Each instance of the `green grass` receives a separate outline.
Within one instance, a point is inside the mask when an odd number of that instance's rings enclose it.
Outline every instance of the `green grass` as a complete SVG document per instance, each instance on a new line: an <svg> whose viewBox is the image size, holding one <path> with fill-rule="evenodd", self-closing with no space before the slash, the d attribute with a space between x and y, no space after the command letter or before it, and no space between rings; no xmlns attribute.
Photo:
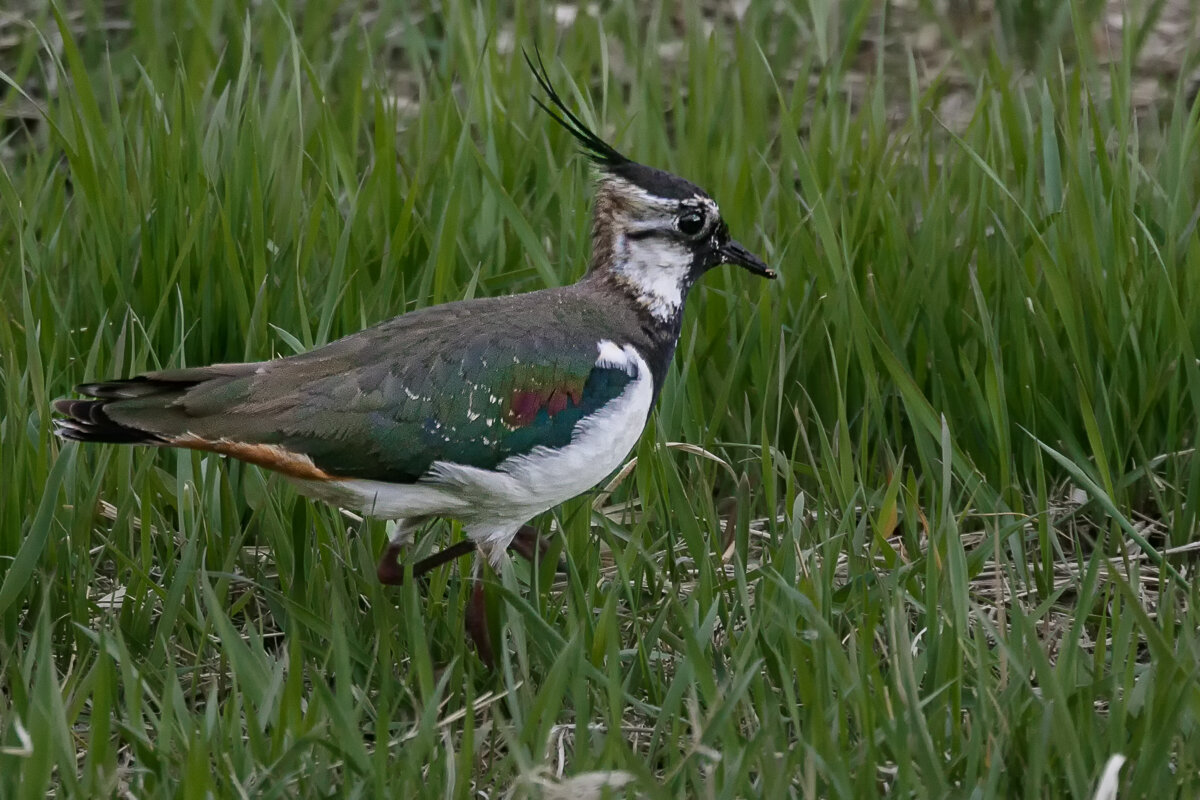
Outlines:
<svg viewBox="0 0 1200 800"><path fill-rule="evenodd" d="M931 112L949 88L899 47L863 68L863 38L881 35L869 4L810 2L783 14L753 3L739 23L686 10L646 12L630 1L564 28L534 6L448 1L405 12L358 3L128 2L114 21L99 2L78 2L64 15L31 0L0 54L0 797L277 797L500 797L597 770L628 774L624 791L649 797L1091 796L1110 756L1125 754L1121 797L1195 796L1200 789L1200 612L1191 576L1200 500L1196 431L1200 408L1199 108L1184 90L1134 114L1134 61L1143 31L1128 25L1123 59L1104 65L1092 51L1090 1L1056 16L1039 55L1029 46L957 46L952 63L975 110L959 122ZM589 177L569 138L537 111L519 47L538 45L567 98L634 158L679 172L709 189L738 237L781 271L771 285L730 269L709 275L692 297L678 356L631 473L612 492L573 500L536 523L560 531L570 578L522 566L487 585L503 663L487 671L461 634L468 586L458 569L439 569L425 587L380 588L373 573L387 530L302 499L277 476L211 455L61 444L51 434L49 402L86 378L293 353L418 306L573 281L588 248ZM418 546L423 552L462 534L446 522Z"/></svg>

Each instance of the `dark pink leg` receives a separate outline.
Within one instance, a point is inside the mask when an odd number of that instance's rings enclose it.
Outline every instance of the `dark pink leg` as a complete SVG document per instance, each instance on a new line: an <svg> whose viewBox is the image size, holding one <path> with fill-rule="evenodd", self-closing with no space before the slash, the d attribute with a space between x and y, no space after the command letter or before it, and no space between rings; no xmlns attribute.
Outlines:
<svg viewBox="0 0 1200 800"><path fill-rule="evenodd" d="M515 535L508 549L520 555L532 563L536 557L544 558L549 549L548 539L542 538L534 527L524 524ZM378 580L385 585L402 585L404 578L404 566L397 561L404 545L394 542L389 542L382 555L377 570ZM416 563L413 568L413 576L418 577L433 569L454 559L469 553L476 548L474 542L468 539L459 542ZM566 572L566 565L561 559L557 571Z"/></svg>
<svg viewBox="0 0 1200 800"><path fill-rule="evenodd" d="M476 545L469 540L464 540L429 556L413 565L413 578L418 577L439 566L472 551ZM385 585L401 585L404 580L404 568L397 559L402 545L395 543L389 543L382 556L377 571L378 579Z"/></svg>
<svg viewBox="0 0 1200 800"><path fill-rule="evenodd" d="M396 542L389 542L380 559L377 569L378 580L385 585L399 585L403 583L404 571L403 567L398 560L399 554L403 547L402 543Z"/></svg>
<svg viewBox="0 0 1200 800"><path fill-rule="evenodd" d="M477 578L473 583L471 596L466 609L465 626L468 633L483 664L491 670L496 667L487 618L483 585Z"/></svg>

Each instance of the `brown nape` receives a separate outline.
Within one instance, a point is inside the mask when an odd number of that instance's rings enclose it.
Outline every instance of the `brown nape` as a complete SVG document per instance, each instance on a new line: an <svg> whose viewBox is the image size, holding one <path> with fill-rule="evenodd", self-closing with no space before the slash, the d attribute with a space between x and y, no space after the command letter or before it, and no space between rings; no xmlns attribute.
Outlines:
<svg viewBox="0 0 1200 800"><path fill-rule="evenodd" d="M594 204L592 235L592 251L587 274L605 271L612 262L615 254L616 220L624 204L606 180L600 182Z"/></svg>

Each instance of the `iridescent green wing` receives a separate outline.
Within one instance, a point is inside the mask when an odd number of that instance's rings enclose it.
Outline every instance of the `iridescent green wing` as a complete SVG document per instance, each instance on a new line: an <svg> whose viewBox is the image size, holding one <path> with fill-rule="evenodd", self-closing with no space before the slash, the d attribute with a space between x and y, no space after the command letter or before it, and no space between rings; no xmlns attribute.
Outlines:
<svg viewBox="0 0 1200 800"><path fill-rule="evenodd" d="M322 382L277 425L269 441L309 456L318 467L335 475L395 482L415 482L437 460L490 470L511 456L528 453L537 447L559 448L567 445L578 422L618 397L634 378L626 370L596 365L599 353L595 342L552 351L535 341L497 343L480 338L456 357L446 352L400 371L382 365L360 368Z"/></svg>
<svg viewBox="0 0 1200 800"><path fill-rule="evenodd" d="M620 367L598 366L599 342L607 330L604 316L588 306L559 301L560 294L545 292L509 298L451 304L409 314L303 355L258 364L230 365L155 373L139 379L137 397L107 402L104 410L115 422L159 435L172 444L182 438L273 446L288 454L304 456L329 475L394 482L415 482L438 460L487 469L539 447L559 448L569 443L575 425L619 396L637 376Z"/></svg>

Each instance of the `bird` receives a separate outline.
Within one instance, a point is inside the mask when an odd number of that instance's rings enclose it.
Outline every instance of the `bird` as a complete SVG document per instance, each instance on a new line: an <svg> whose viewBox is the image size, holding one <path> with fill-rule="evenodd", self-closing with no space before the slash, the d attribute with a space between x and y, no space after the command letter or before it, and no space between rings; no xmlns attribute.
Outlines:
<svg viewBox="0 0 1200 800"><path fill-rule="evenodd" d="M685 303L698 278L717 266L736 265L759 277L776 278L776 272L732 236L715 200L698 186L672 173L631 160L594 132L567 106L552 83L539 53L523 55L546 99L534 95L534 103L577 140L596 172L590 255L585 273L573 284L512 295L461 300L410 311L307 352L263 361L160 370L122 379L80 384L74 392L84 397L55 400L55 432L64 440L193 449L221 454L279 472L307 496L372 517L397 521L377 567L377 579L390 586L406 580L400 556L419 528L437 517L460 520L466 539L408 568L414 576L472 550L498 568L511 550L531 557L542 545L529 521L589 489L620 467L639 440L661 390L680 336ZM472 634L481 653L491 645Z"/></svg>

